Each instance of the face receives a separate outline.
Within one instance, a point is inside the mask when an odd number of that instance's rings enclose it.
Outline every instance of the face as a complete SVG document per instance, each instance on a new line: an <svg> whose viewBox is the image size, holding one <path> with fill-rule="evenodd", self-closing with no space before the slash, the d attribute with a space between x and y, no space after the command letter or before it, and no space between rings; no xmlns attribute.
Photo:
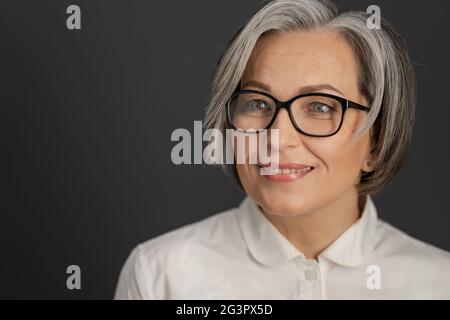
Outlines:
<svg viewBox="0 0 450 320"><path fill-rule="evenodd" d="M286 109L281 109L272 125L271 129L279 129L279 142L277 148L280 166L306 165L314 168L305 175L289 174L285 169L285 175L278 175L270 177L261 174L259 164L237 164L236 169L242 185L249 196L255 200L266 212L276 215L291 216L305 214L319 210L344 197L354 198L361 171L368 169L366 165L371 148L371 141L369 131L350 144L347 140L358 127L367 115L365 111L349 108L346 113L342 126L338 133L329 137L311 137L298 132L293 125ZM281 101L286 101L301 93L320 92L340 96L360 104L367 105L367 101L358 88L358 65L353 51L341 35L332 31L297 31L280 35L267 35L259 39L252 53L241 81L241 89L251 89L266 92ZM246 150L246 158L252 151Z"/></svg>

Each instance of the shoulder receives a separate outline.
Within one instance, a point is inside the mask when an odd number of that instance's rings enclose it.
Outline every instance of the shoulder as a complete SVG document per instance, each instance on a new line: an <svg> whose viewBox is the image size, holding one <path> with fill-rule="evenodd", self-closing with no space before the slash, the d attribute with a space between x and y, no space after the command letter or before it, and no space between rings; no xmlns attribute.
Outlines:
<svg viewBox="0 0 450 320"><path fill-rule="evenodd" d="M178 228L148 240L138 245L140 251L143 258L149 258L154 259L161 256L168 258L182 258L184 254L190 254L195 247L195 249L211 247L216 248L220 244L224 244L230 241L230 235L235 233L238 229L236 214L236 207L228 210L214 214L208 217L198 221Z"/></svg>
<svg viewBox="0 0 450 320"><path fill-rule="evenodd" d="M397 255L417 262L438 263L447 267L450 267L450 252L444 250L435 246L418 239L382 220L379 220L378 229L378 241L377 245L386 249L389 254Z"/></svg>
<svg viewBox="0 0 450 320"><path fill-rule="evenodd" d="M196 222L178 228L155 237L139 244L132 250L125 263L120 274L115 296L116 299L154 299L163 298L167 280L169 276L173 279L175 274L181 274L180 270L187 268L191 270L195 267L194 263L210 258L219 251L232 253L237 247L241 245L239 229L236 214L238 208L233 208L212 215Z"/></svg>
<svg viewBox="0 0 450 320"><path fill-rule="evenodd" d="M378 257L387 267L387 271L394 273L396 278L401 277L408 279L414 287L418 288L422 287L433 288L438 295L440 290L443 294L450 298L450 253L442 249L413 237L388 223L379 219L378 228L378 238L375 247L375 261Z"/></svg>

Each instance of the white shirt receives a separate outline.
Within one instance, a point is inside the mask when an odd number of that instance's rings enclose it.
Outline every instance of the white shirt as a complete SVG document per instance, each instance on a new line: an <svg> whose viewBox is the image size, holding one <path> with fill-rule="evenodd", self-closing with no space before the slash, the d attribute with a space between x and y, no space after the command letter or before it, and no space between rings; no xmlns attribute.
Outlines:
<svg viewBox="0 0 450 320"><path fill-rule="evenodd" d="M114 299L450 299L450 253L415 239L376 217L377 211L372 199L368 196L365 207L360 218L319 255L318 260L308 259L285 238L263 214L255 202L247 196L238 207L222 212L151 239L135 247L128 258L121 272Z"/></svg>

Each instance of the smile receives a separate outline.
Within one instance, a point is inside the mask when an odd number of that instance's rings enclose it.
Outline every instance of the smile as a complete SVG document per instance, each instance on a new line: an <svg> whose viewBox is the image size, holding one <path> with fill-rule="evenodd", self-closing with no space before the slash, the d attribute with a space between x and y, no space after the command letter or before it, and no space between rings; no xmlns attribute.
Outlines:
<svg viewBox="0 0 450 320"><path fill-rule="evenodd" d="M271 181L281 181L279 182L288 181L293 181L302 178L314 169L314 167L300 164L288 163L290 164L279 164L278 167L272 168L268 165L258 165L261 171L261 175L262 175L267 179Z"/></svg>

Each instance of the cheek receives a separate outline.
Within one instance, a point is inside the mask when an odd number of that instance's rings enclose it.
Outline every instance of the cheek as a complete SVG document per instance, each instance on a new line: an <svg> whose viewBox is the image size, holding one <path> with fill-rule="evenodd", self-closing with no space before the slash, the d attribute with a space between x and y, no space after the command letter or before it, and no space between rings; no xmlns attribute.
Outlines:
<svg viewBox="0 0 450 320"><path fill-rule="evenodd" d="M368 137L363 136L358 141L351 143L347 143L338 139L331 139L320 141L316 144L308 146L319 160L321 174L328 176L323 181L328 184L337 185L343 184L348 185L352 185L358 182L359 177L368 147Z"/></svg>
<svg viewBox="0 0 450 320"><path fill-rule="evenodd" d="M251 180L251 172L249 166L245 164L236 164L236 170L238 174L240 180L244 187L245 186L249 184L249 180Z"/></svg>
<svg viewBox="0 0 450 320"><path fill-rule="evenodd" d="M367 132L354 141L350 142L346 141L359 126L362 120L360 113L356 113L348 112L341 130L336 135L324 140L316 145L310 147L315 147L317 156L322 160L325 167L332 175L339 179L352 181L358 178L370 146L370 134Z"/></svg>
<svg viewBox="0 0 450 320"><path fill-rule="evenodd" d="M251 145L247 139L242 139L239 144L237 137L233 137L234 141L233 148L234 160L237 173L240 181L245 190L250 190L254 189L254 183L256 179L254 166L249 164L250 155L258 151L250 149Z"/></svg>

